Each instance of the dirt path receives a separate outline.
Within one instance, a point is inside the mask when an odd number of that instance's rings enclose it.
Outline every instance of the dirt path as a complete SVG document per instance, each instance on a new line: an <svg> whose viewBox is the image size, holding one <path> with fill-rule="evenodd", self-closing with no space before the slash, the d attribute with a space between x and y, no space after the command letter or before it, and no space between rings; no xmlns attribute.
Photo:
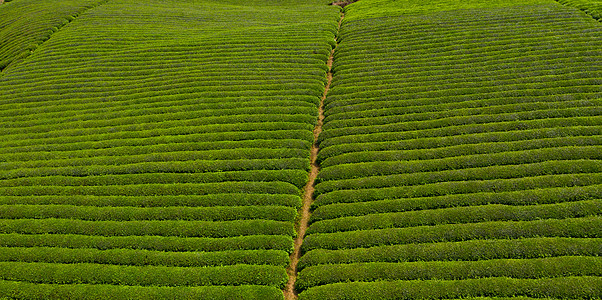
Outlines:
<svg viewBox="0 0 602 300"><path fill-rule="evenodd" d="M294 287L297 275L297 266L301 253L301 247L308 225L310 217L310 206L313 201L314 187L316 178L319 172L320 167L317 163L317 157L319 150L317 142L318 137L322 131L322 127L324 118L324 101L329 91L332 80L332 71L333 57L336 47L331 52L327 64L328 69L327 76L327 83L320 102L318 120L313 132L314 142L311 148L310 158L311 162L311 168L308 181L303 190L303 205L301 209L301 216L297 230L298 235L294 243L294 250L290 257L291 262L287 270L289 278L286 289L284 291L285 299L290 300L296 300L298 297ZM338 25L338 30L345 15L341 11L341 16Z"/></svg>

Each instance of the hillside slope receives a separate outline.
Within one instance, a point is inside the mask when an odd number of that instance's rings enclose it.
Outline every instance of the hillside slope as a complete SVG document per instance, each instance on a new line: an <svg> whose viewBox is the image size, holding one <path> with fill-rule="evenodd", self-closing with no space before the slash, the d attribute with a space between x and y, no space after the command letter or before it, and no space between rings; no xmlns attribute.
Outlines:
<svg viewBox="0 0 602 300"><path fill-rule="evenodd" d="M0 297L31 298L131 298L282 299L295 229L301 190L308 178L309 154L318 105L326 80L326 61L332 48L339 12L320 1L156 1L110 0L85 11L38 44L25 59L12 62L0 76ZM17 6L36 6L37 1L17 0L0 7L0 15ZM21 32L5 27L18 37L11 43L17 50L30 43ZM3 45L2 53L13 53Z"/></svg>
<svg viewBox="0 0 602 300"><path fill-rule="evenodd" d="M311 223L304 243L297 288L302 291L299 299L447 299L473 297L602 298L602 160L602 25L579 10L550 1L466 1L364 0L347 6L334 61L334 80L326 101L324 130L320 138L320 171Z"/></svg>

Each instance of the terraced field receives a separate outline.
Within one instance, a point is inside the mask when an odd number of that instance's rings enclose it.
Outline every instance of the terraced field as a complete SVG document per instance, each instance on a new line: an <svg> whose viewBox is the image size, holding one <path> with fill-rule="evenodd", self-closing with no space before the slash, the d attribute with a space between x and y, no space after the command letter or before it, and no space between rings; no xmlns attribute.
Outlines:
<svg viewBox="0 0 602 300"><path fill-rule="evenodd" d="M17 0L2 5L2 54L6 67L0 76L0 280L0 297L31 298L208 298L281 299L288 277L286 270L296 234L294 226L301 203L300 189L307 182L312 134L326 80L326 61L331 53L339 12L320 1L293 2L233 1L153 1L113 0L101 2L79 1L52 1L39 5L39 1ZM33 13L38 19L25 23L24 16ZM29 49L30 43L42 43Z"/></svg>
<svg viewBox="0 0 602 300"><path fill-rule="evenodd" d="M471 297L599 298L602 294L602 146L602 102L602 26L580 10L550 1L485 1L456 3L452 1L363 1L347 6L334 59L334 80L325 104L325 123L320 140L321 169L308 235L304 242L297 283L301 299L447 299Z"/></svg>
<svg viewBox="0 0 602 300"><path fill-rule="evenodd" d="M282 1L198 0L14 0L0 5L0 299L353 299L602 299L602 27L598 0L428 0L360 0L341 9L325 0Z"/></svg>

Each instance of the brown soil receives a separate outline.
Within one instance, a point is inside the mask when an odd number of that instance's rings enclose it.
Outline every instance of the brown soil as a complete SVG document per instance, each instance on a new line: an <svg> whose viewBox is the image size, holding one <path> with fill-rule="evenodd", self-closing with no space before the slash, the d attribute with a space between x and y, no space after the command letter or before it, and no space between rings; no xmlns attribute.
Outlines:
<svg viewBox="0 0 602 300"><path fill-rule="evenodd" d="M310 153L311 169L309 175L308 181L303 190L303 204L300 213L301 217L298 224L297 233L297 237L294 243L294 250L290 257L291 262L287 270L289 278L284 294L286 300L296 300L298 296L294 288L297 275L297 266L301 253L301 247L308 225L310 217L310 208L313 198L315 181L320 169L317 163L317 156L319 151L319 147L317 143L318 137L322 131L322 127L324 118L324 101L329 91L332 80L332 71L333 57L335 49L333 49L327 62L328 71L327 76L327 83L320 102L318 120L313 132L314 140ZM341 17L338 24L339 29L345 14L341 13Z"/></svg>
<svg viewBox="0 0 602 300"><path fill-rule="evenodd" d="M333 2L329 5L333 5L340 6L342 8L343 8L348 5L358 1L359 0L345 0L343 1L339 1Z"/></svg>

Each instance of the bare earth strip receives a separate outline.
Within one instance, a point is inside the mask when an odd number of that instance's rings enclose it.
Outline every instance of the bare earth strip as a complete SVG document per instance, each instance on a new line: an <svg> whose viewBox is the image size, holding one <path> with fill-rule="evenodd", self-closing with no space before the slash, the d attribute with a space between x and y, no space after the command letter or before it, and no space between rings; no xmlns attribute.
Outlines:
<svg viewBox="0 0 602 300"><path fill-rule="evenodd" d="M331 52L327 64L328 69L327 76L327 83L320 102L318 120L313 132L314 140L310 154L311 168L307 184L303 187L303 204L301 210L301 216L297 230L297 237L294 243L294 250L290 257L290 264L287 270L289 280L284 291L285 299L290 300L296 300L298 297L294 287L297 275L297 266L301 253L301 246L308 227L310 216L310 208L313 198L315 181L320 169L317 163L317 156L319 151L319 147L317 143L318 137L322 131L322 127L324 118L324 101L329 91L332 80L332 67L335 48ZM341 17L338 24L337 34L345 14L341 13Z"/></svg>

